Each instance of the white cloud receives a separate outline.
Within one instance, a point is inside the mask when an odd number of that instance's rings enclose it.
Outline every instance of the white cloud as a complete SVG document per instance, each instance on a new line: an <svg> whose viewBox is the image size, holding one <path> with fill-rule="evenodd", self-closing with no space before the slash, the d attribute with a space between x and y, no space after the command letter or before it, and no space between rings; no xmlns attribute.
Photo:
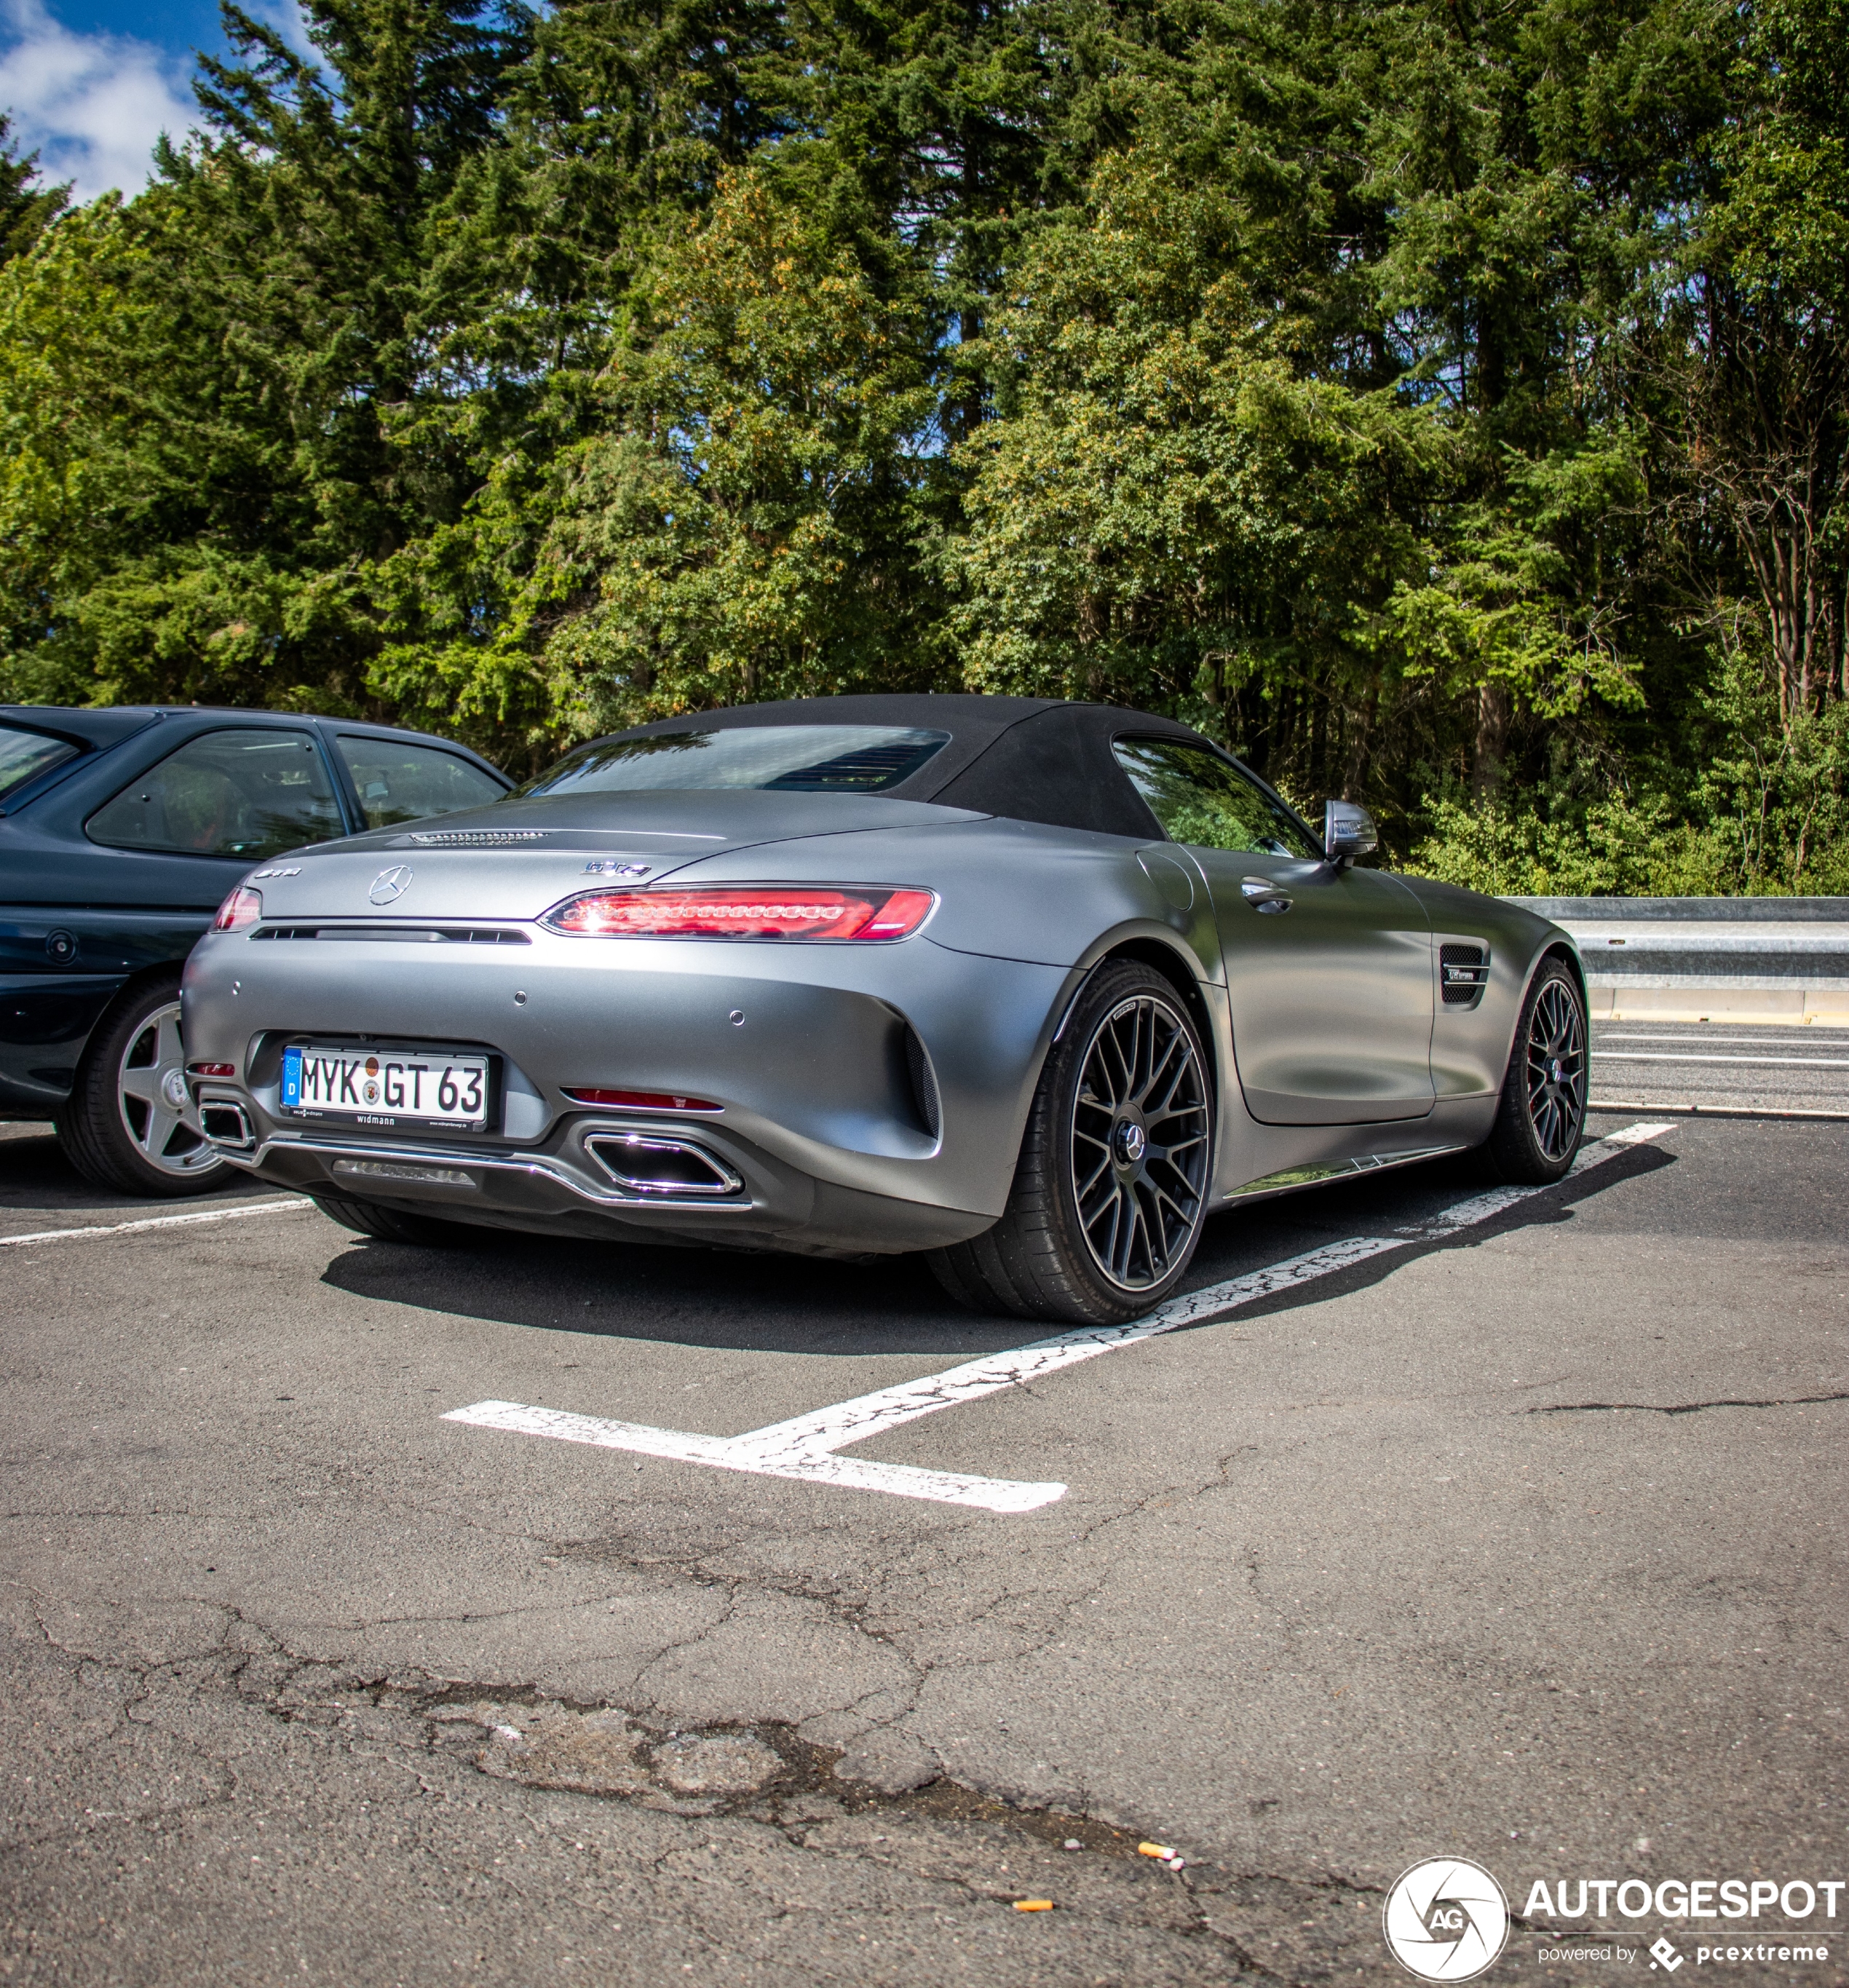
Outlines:
<svg viewBox="0 0 1849 1988"><path fill-rule="evenodd" d="M164 130L177 141L197 120L198 110L187 84L191 59L128 36L74 33L55 20L40 0L0 0L0 107L12 117L13 142L22 150L39 150L42 171L49 181L73 181L76 198L89 198L113 188L132 194L150 178L153 144Z"/></svg>
<svg viewBox="0 0 1849 1988"><path fill-rule="evenodd" d="M246 0L245 11L275 29L296 54L310 63L319 65L323 59L309 39L308 25L298 0Z"/></svg>

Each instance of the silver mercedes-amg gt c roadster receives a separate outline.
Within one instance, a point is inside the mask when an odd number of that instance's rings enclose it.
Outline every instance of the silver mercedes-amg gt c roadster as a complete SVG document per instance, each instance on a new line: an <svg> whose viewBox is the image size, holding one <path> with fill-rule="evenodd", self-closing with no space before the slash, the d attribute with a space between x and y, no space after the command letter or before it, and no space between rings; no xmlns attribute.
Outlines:
<svg viewBox="0 0 1849 1988"><path fill-rule="evenodd" d="M1321 836L1240 763L1181 724L1104 705L960 695L830 698L694 714L594 741L491 806L296 852L252 871L190 958L183 993L188 1070L205 1134L228 1160L376 1237L437 1244L483 1226L556 1235L848 1256L922 1251L949 1292L973 1307L1082 1323L1126 1321L1154 1307L1181 1279L1209 1214L1353 1173L1476 1148L1502 1178L1541 1183L1564 1175L1580 1141L1588 1075L1584 976L1568 935L1519 907L1364 866L1375 833L1361 808L1331 801Z"/></svg>

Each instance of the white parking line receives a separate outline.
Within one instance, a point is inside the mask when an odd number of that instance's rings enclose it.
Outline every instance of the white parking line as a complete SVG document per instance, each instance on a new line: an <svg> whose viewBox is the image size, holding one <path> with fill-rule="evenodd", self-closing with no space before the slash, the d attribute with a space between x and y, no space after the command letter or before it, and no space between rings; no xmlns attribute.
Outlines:
<svg viewBox="0 0 1849 1988"><path fill-rule="evenodd" d="M1732 1065L1775 1065L1824 1068L1849 1068L1849 1059L1790 1056L1725 1056L1696 1053L1654 1053L1637 1051L1604 1051L1594 1044L1594 1063L1621 1061L1709 1063Z"/></svg>
<svg viewBox="0 0 1849 1988"><path fill-rule="evenodd" d="M228 1220L242 1217L303 1209L314 1205L308 1198L295 1198L157 1218L148 1218L113 1225L83 1226L0 1237L0 1247L59 1242L181 1226Z"/></svg>
<svg viewBox="0 0 1849 1988"><path fill-rule="evenodd" d="M1546 1188L1501 1188L1474 1195L1388 1236L1352 1238L1168 1301L1146 1318L1120 1327L1081 1328L728 1439L585 1416L503 1401L486 1400L446 1413L445 1420L574 1442L755 1474L802 1479L1012 1513L1033 1510L1062 1497L1066 1485L990 1479L840 1456L835 1452L911 1421L1317 1280L1409 1243L1436 1239L1488 1219ZM1583 1148L1571 1170L1577 1173L1673 1129L1667 1124L1637 1124Z"/></svg>

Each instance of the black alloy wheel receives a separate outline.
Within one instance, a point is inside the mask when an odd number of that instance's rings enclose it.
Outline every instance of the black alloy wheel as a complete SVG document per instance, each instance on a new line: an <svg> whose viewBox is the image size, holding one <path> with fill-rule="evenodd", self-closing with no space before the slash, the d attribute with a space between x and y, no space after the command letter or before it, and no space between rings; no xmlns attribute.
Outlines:
<svg viewBox="0 0 1849 1988"><path fill-rule="evenodd" d="M1140 993L1122 1002L1097 1026L1085 1055L1070 1141L1071 1181L1083 1230L1094 1263L1110 1283L1126 1292L1144 1292L1166 1281L1178 1261L1191 1253L1205 1201L1210 1120L1204 1073L1191 1030L1171 995Z"/></svg>
<svg viewBox="0 0 1849 1988"><path fill-rule="evenodd" d="M1530 1019L1526 1050L1529 1115L1538 1148L1551 1163L1570 1160L1577 1147L1584 1119L1587 1094L1586 1032L1575 991L1561 978L1549 977L1542 987Z"/></svg>
<svg viewBox="0 0 1849 1988"><path fill-rule="evenodd" d="M1493 1130L1485 1150L1500 1178L1512 1182L1543 1185L1562 1178L1570 1168L1583 1137L1589 1090L1588 1033L1583 992L1570 968L1557 956L1550 956L1538 969L1523 1006Z"/></svg>
<svg viewBox="0 0 1849 1988"><path fill-rule="evenodd" d="M993 1228L969 1242L931 1253L932 1270L949 1294L972 1310L1086 1324L1122 1324L1150 1312L1175 1289L1191 1260L1207 1212L1214 1133L1212 1077L1198 1031L1182 997L1164 976L1138 962L1114 961L1100 969L1080 993L1044 1066L1033 1103L1007 1208Z"/></svg>

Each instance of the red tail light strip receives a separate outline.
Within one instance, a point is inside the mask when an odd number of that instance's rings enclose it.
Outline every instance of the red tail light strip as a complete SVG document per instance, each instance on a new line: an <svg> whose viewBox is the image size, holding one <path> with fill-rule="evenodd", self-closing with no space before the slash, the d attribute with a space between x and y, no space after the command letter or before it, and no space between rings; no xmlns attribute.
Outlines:
<svg viewBox="0 0 1849 1988"><path fill-rule="evenodd" d="M904 938L919 928L935 904L935 893L921 890L783 884L678 889L666 888L592 892L566 900L546 913L540 922L559 933L585 936L688 937L749 939L888 941Z"/></svg>
<svg viewBox="0 0 1849 1988"><path fill-rule="evenodd" d="M598 1107L645 1111L677 1111L692 1112L718 1112L724 1108L719 1104L701 1099L675 1094L617 1089L584 1087L566 1089L563 1095L577 1103Z"/></svg>

